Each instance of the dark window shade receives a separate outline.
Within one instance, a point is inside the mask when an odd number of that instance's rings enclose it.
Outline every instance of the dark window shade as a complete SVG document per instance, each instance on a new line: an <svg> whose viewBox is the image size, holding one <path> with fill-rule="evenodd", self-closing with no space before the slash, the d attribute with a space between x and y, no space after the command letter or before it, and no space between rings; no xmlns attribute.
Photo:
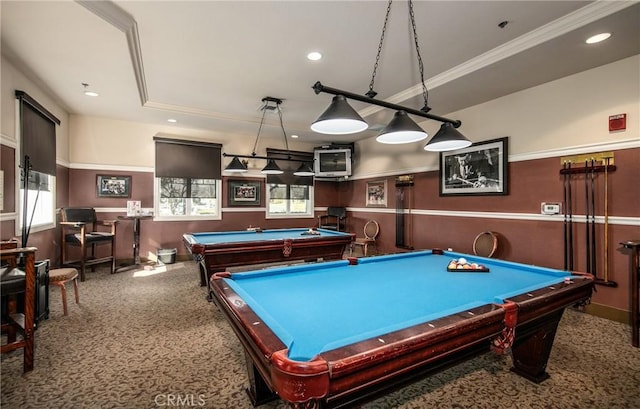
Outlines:
<svg viewBox="0 0 640 409"><path fill-rule="evenodd" d="M56 131L55 126L60 124L59 120L26 93L18 90L14 93L20 102L20 121L21 153L20 164L24 169L25 163L25 157L29 156L30 170L54 176L56 175Z"/></svg>
<svg viewBox="0 0 640 409"><path fill-rule="evenodd" d="M221 144L179 140L156 137L154 137L156 148L156 156L155 161L156 177L175 177L205 179L221 179Z"/></svg>
<svg viewBox="0 0 640 409"><path fill-rule="evenodd" d="M30 190L39 191L50 191L49 178L47 174L31 171L29 173L28 186L26 187ZM24 182L22 179L21 181L23 184Z"/></svg>
<svg viewBox="0 0 640 409"><path fill-rule="evenodd" d="M308 163L312 169L313 167L313 153L306 152L290 151L267 148L267 156L275 160L277 164L284 173L277 175L267 175L267 183L275 184L296 185L300 185L313 186L313 176L297 176L293 174L300 166L304 162ZM286 160L277 160L280 159L293 159L296 161Z"/></svg>

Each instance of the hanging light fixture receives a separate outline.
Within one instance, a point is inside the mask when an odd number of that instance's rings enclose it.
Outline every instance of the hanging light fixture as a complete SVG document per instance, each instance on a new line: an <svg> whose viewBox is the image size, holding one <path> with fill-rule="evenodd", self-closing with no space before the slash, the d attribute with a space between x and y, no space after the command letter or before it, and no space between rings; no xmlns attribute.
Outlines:
<svg viewBox="0 0 640 409"><path fill-rule="evenodd" d="M392 120L380 133L376 138L378 142L388 144L401 144L419 141L427 138L428 134L410 118L409 114L450 124L453 131L461 125L460 121L429 114L430 108L428 104L428 91L424 81L424 70L418 40L412 0L408 0L410 18L423 93L424 105L420 110L410 108L375 99L374 83L388 21L393 0L389 0L375 62L368 92L364 95L355 94L350 92L325 86L318 81L312 87L317 95L322 92L335 95L329 108L312 124L311 129L317 132L331 134L348 134L358 132L367 129L366 123L356 111L348 105L347 98L395 110L397 111ZM456 131L456 139L449 145L454 146L448 149L459 149L463 143L467 146L471 144L460 132ZM450 132L443 132L443 136L448 136L454 134Z"/></svg>
<svg viewBox="0 0 640 409"><path fill-rule="evenodd" d="M246 164L242 163L237 156L234 156L232 160L229 165L225 168L225 171L233 173L243 173L248 172L248 168L247 168Z"/></svg>
<svg viewBox="0 0 640 409"><path fill-rule="evenodd" d="M262 128L264 124L266 112L276 110L278 114L280 127L281 128L287 154L289 151L288 142L283 122L282 113L280 106L282 103L282 99L271 97L265 97L261 100L265 105L261 108L263 112L258 131L253 147L251 155L243 155L223 153L224 158L231 155L232 159L225 169L226 172L235 173L243 173L248 171L247 165L247 161L241 161L240 158L253 159L262 159L267 160L267 164L261 171L262 174L280 174L284 173L277 164L274 158L267 156L258 156L256 152ZM304 168L305 162L300 167L294 174L298 176L314 176L313 170L307 165L305 170ZM290 154L288 158L284 158L278 157L277 160L293 161L298 162L304 162L296 159L292 159Z"/></svg>
<svg viewBox="0 0 640 409"><path fill-rule="evenodd" d="M443 123L438 131L428 143L424 146L424 150L429 151L439 152L460 149L470 146L472 143L467 139L450 123Z"/></svg>
<svg viewBox="0 0 640 409"><path fill-rule="evenodd" d="M311 126L312 130L319 133L330 134L350 134L360 132L368 128L368 124L362 118L348 103L343 95L334 96L330 105L325 111Z"/></svg>
<svg viewBox="0 0 640 409"><path fill-rule="evenodd" d="M314 171L310 165L308 164L310 163L303 162L300 166L294 173L295 176L313 176L315 175Z"/></svg>

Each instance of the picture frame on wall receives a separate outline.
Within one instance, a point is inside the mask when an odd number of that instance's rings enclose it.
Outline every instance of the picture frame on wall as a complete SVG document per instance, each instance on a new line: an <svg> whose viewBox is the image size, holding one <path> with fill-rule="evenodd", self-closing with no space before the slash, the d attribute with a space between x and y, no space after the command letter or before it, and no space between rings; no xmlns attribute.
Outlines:
<svg viewBox="0 0 640 409"><path fill-rule="evenodd" d="M131 176L101 175L97 175L97 197L104 197L127 198L131 197Z"/></svg>
<svg viewBox="0 0 640 409"><path fill-rule="evenodd" d="M387 207L387 184L385 179L381 181L373 181L367 182L366 187L366 207Z"/></svg>
<svg viewBox="0 0 640 409"><path fill-rule="evenodd" d="M261 182L257 181L236 181L230 180L228 183L228 206L259 206L260 204Z"/></svg>
<svg viewBox="0 0 640 409"><path fill-rule="evenodd" d="M493 195L508 195L508 136L476 143L466 148L440 153L439 168L439 190L440 196L453 196L474 195L478 196Z"/></svg>

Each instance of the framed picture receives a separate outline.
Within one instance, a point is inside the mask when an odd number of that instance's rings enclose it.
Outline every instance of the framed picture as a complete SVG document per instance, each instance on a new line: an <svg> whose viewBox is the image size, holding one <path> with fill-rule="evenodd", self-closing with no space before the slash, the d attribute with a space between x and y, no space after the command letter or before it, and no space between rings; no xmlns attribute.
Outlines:
<svg viewBox="0 0 640 409"><path fill-rule="evenodd" d="M246 206L248 205L255 206L260 206L260 199L261 181L238 181L228 180L228 206Z"/></svg>
<svg viewBox="0 0 640 409"><path fill-rule="evenodd" d="M366 189L366 207L387 207L387 197L386 193L387 189L387 185L386 180L381 181L375 181L367 182Z"/></svg>
<svg viewBox="0 0 640 409"><path fill-rule="evenodd" d="M97 175L97 197L108 197L129 198L131 195L131 176L119 176L101 175Z"/></svg>
<svg viewBox="0 0 640 409"><path fill-rule="evenodd" d="M440 196L459 195L508 195L508 137L473 143L470 147L440 153L439 168L439 190Z"/></svg>

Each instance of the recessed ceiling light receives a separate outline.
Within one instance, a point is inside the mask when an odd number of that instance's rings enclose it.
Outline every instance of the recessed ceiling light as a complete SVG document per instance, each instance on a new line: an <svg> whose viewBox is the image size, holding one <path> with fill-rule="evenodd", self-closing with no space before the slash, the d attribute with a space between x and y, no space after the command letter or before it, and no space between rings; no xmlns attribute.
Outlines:
<svg viewBox="0 0 640 409"><path fill-rule="evenodd" d="M312 61L316 61L321 59L322 58L322 54L320 52L314 51L307 54L307 58Z"/></svg>
<svg viewBox="0 0 640 409"><path fill-rule="evenodd" d="M89 84L87 83L82 83L83 86L85 90L84 91L85 96L96 97L100 95L96 92L88 89Z"/></svg>
<svg viewBox="0 0 640 409"><path fill-rule="evenodd" d="M594 35L588 38L586 41L587 44L592 44L597 43L603 41L607 39L611 36L611 33L599 33L601 34Z"/></svg>
<svg viewBox="0 0 640 409"><path fill-rule="evenodd" d="M296 134L292 134L290 137L294 139L298 138L300 137Z"/></svg>
<svg viewBox="0 0 640 409"><path fill-rule="evenodd" d="M178 121L175 119L171 118L166 120L171 123L175 123Z"/></svg>

